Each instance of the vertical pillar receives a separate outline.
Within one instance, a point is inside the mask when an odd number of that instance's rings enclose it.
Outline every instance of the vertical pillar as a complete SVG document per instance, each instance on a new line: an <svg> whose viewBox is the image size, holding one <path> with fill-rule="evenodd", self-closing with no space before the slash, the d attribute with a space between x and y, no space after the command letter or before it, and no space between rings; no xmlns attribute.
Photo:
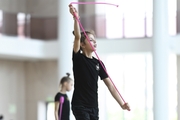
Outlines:
<svg viewBox="0 0 180 120"><path fill-rule="evenodd" d="M178 85L177 83L178 97L178 107L177 111L178 115L178 120L180 120L180 57L178 54L177 59L177 76L178 80L177 78L178 83L177 81Z"/></svg>
<svg viewBox="0 0 180 120"><path fill-rule="evenodd" d="M68 5L73 1L70 0L58 0L59 4L58 2L59 9L58 12L58 34L59 54L58 63L59 79L63 76L68 72L70 72L72 76L72 48L74 39L73 33L72 35L73 27L73 23L74 23L72 15L69 13L69 9ZM70 98L71 101L72 91L68 94ZM74 118L72 114L71 115L70 119L73 120L74 120ZM74 5L76 8L78 7Z"/></svg>
<svg viewBox="0 0 180 120"><path fill-rule="evenodd" d="M153 0L153 46L153 75L154 79L153 94L153 104L154 120L169 120L168 101L168 57L169 53L168 52L168 0Z"/></svg>
<svg viewBox="0 0 180 120"><path fill-rule="evenodd" d="M58 29L58 33L59 53L58 63L59 71L59 78L60 78L65 75L66 75L67 72L72 72L72 47L74 38L72 33L73 29L73 18L70 14L69 12L69 8L68 6L71 2L71 0L59 0L59 9Z"/></svg>

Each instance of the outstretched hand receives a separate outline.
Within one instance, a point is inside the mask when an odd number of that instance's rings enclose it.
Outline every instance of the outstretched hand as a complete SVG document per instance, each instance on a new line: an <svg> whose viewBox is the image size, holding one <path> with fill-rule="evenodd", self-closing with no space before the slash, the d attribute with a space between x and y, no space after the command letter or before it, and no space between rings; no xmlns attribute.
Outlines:
<svg viewBox="0 0 180 120"><path fill-rule="evenodd" d="M122 107L123 110L127 110L130 111L130 107L128 103L124 103L124 105Z"/></svg>
<svg viewBox="0 0 180 120"><path fill-rule="evenodd" d="M72 4L69 5L69 9L70 13L74 16L72 17L75 17L75 13L77 17L79 17L78 13L76 9L77 8L74 8Z"/></svg>

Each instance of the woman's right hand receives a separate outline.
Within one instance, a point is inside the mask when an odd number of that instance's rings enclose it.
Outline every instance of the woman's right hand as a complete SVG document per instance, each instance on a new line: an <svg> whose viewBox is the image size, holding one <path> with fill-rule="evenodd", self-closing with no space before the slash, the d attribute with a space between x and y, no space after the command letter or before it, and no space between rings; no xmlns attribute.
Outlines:
<svg viewBox="0 0 180 120"><path fill-rule="evenodd" d="M72 17L75 17L74 14L77 14L75 15L79 17L78 13L76 9L76 8L73 7L72 4L69 5L69 9L70 13L74 16Z"/></svg>

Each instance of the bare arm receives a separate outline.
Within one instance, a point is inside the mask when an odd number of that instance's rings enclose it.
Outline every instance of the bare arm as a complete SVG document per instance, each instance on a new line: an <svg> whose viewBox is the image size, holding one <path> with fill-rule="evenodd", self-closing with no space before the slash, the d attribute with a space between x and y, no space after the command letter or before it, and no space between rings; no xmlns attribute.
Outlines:
<svg viewBox="0 0 180 120"><path fill-rule="evenodd" d="M106 85L108 88L111 94L121 107L121 108L125 110L126 108L126 110L130 110L130 108L128 104L123 102L123 101L119 94L112 83L109 78L106 78L103 80Z"/></svg>
<svg viewBox="0 0 180 120"><path fill-rule="evenodd" d="M72 14L74 18L74 36L75 36L74 40L74 44L73 49L75 53L79 51L80 49L80 42L81 34L79 25L77 19L76 21L76 16L75 18L74 13L78 18L79 16L77 10L71 5L69 5L71 15Z"/></svg>
<svg viewBox="0 0 180 120"><path fill-rule="evenodd" d="M54 109L55 120L59 120L58 112L59 108L59 102L55 102L55 111Z"/></svg>

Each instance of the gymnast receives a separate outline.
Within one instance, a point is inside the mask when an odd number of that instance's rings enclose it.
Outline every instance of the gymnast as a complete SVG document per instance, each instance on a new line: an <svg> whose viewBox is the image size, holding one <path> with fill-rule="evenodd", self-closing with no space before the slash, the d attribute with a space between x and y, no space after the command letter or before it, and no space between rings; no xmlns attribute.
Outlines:
<svg viewBox="0 0 180 120"><path fill-rule="evenodd" d="M69 10L72 15L74 19L74 32L73 30L74 37L74 41L72 57L73 64L74 82L74 89L73 96L71 104L72 104L72 110L76 120L99 120L98 98L98 93L97 95L98 87L98 77L102 78L101 79L105 84L114 98L118 103L123 110L130 110L129 104L123 101L122 97L120 95L108 76L107 72L106 72L104 64L99 60L92 56L92 54L96 49L97 45L94 32L89 31L85 31L85 35L84 32L80 32L80 27L78 22L79 16L77 10L70 3L69 8Z"/></svg>

